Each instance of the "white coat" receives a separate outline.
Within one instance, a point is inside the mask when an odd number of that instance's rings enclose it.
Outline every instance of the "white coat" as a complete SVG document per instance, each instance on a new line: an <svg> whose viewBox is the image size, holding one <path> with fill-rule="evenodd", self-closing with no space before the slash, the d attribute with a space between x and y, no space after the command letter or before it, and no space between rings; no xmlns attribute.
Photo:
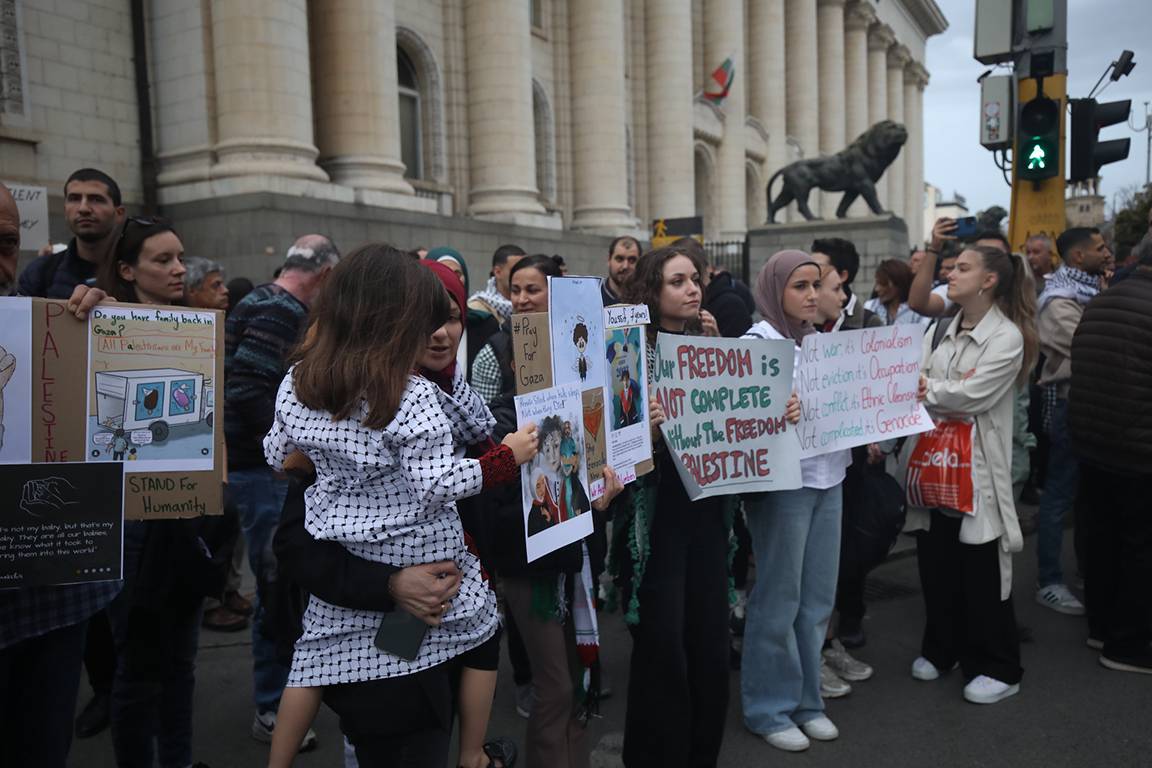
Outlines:
<svg viewBox="0 0 1152 768"><path fill-rule="evenodd" d="M1011 553L1022 551L1023 541L1015 508L1011 474L1015 380L1021 369L1024 353L1023 335L1015 325L994 305L972 331L965 335L957 336L963 313L953 318L949 329L935 351L931 350L932 333L925 334L922 372L927 380L928 393L924 403L935 420L974 418L973 454L974 490L979 496L975 515L964 515L959 538L965 544L982 544L999 539L1000 545L1001 600L1011 595L1012 577ZM909 505L905 531L929 530L929 510ZM920 438L915 435L904 448L902 460L903 471ZM975 371L968 379L960 380L967 371Z"/></svg>

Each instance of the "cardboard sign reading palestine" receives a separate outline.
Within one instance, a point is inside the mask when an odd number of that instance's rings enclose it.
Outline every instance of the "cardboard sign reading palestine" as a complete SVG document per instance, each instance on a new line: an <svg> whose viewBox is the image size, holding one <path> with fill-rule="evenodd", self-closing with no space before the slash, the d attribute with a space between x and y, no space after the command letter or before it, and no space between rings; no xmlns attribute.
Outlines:
<svg viewBox="0 0 1152 768"><path fill-rule="evenodd" d="M653 389L658 402L664 407L666 420L660 428L691 500L715 495L800 488L802 484L798 456L798 443L793 428L784 418L786 404L791 395L794 349L792 341L751 339L745 340L680 336L661 333L658 337Z"/></svg>

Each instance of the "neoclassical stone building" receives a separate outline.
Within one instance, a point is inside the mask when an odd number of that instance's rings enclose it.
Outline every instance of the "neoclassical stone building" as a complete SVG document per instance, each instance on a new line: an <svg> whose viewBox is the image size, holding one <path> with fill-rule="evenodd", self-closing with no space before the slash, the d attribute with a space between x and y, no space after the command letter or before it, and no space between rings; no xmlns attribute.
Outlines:
<svg viewBox="0 0 1152 768"><path fill-rule="evenodd" d="M99 166L120 180L129 206L141 206L153 185L160 210L175 220L190 251L217 258L258 277L303 230L329 231L343 248L374 237L405 247L451 244L477 260L509 239L575 260L598 258L607 235L646 232L652 218L702 215L712 239L736 239L766 219L765 182L777 168L796 158L836 153L874 122L888 118L906 124L911 138L881 184L881 202L908 222L910 241L922 236L924 59L926 38L945 30L946 21L933 0L90 0L2 0L5 99L0 120L0 179L47 185L54 196L72 169ZM698 95L711 72L733 55L737 73L728 97L717 107ZM146 67L135 68L131 10L143 6ZM141 139L151 140L155 164L142 162ZM836 199L813 200L831 217ZM53 232L66 235L55 206ZM140 94L150 97L145 120Z"/></svg>

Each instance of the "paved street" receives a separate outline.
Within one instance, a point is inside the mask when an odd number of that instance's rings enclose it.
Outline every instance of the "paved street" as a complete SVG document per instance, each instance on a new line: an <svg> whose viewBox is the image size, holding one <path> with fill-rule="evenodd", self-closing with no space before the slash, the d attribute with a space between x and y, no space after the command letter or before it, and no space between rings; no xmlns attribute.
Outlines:
<svg viewBox="0 0 1152 768"><path fill-rule="evenodd" d="M913 680L908 670L917 655L924 611L919 594L871 604L865 626L869 643L857 655L877 669L872 680L855 684L851 696L828 702L828 713L841 730L839 741L815 744L807 753L785 754L770 747L743 727L740 711L739 672L732 673L728 729L719 765L874 766L1142 766L1152 764L1152 676L1118 673L1099 666L1096 653L1087 648L1085 619L1059 615L1033 601L1035 536L1026 537L1026 551L1016 558L1015 593L1018 620L1036 629L1035 639L1023 645L1024 677L1021 694L994 706L971 705L961 698L963 683L957 671L929 684ZM250 655L246 632L237 636L204 631L197 675L194 758L213 768L264 766L268 748L248 734L252 718ZM619 767L630 641L619 614L601 615L602 658L615 695L603 704L602 718L593 723L593 767ZM336 718L324 709L317 724L320 748L296 761L301 768L336 768L342 765L341 739ZM511 672L505 653L490 734L508 735L522 745L525 722L513 712ZM85 768L114 766L108 732L91 739L74 742L70 765ZM893 559L872 574L884 584L918 589L915 556ZM1066 575L1074 571L1069 530L1063 551ZM82 687L81 707L90 693Z"/></svg>

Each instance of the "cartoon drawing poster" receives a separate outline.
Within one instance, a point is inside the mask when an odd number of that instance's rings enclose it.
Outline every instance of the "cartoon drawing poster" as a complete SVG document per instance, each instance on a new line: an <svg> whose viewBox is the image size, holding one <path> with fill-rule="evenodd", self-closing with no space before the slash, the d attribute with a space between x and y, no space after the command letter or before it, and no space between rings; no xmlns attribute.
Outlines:
<svg viewBox="0 0 1152 768"><path fill-rule="evenodd" d="M47 463L0 466L0 589L121 579L123 496L123 472L119 464Z"/></svg>
<svg viewBox="0 0 1152 768"><path fill-rule="evenodd" d="M590 535L593 530L584 439L582 397L580 387L568 384L515 397L518 427L534 422L539 432L540 447L537 457L521 467L527 558L529 562Z"/></svg>
<svg viewBox="0 0 1152 768"><path fill-rule="evenodd" d="M605 310L605 356L607 367L607 463L612 466L623 484L636 479L636 465L651 459L651 435L648 423L648 389L647 385L645 324L649 321L647 306L624 306Z"/></svg>
<svg viewBox="0 0 1152 768"><path fill-rule="evenodd" d="M32 450L32 413L30 405L32 397L32 304L29 298L5 298L0 303L0 464L30 463Z"/></svg>
<svg viewBox="0 0 1152 768"><path fill-rule="evenodd" d="M91 313L89 343L89 407L87 417L87 461L128 462L131 471L188 471L213 469L214 375L216 352L216 314L169 307L125 307L99 306Z"/></svg>
<svg viewBox="0 0 1152 768"><path fill-rule="evenodd" d="M604 387L605 383L605 365L597 350L599 340L604 339L603 312L599 277L549 277L549 317L554 387L572 383L582 390Z"/></svg>

